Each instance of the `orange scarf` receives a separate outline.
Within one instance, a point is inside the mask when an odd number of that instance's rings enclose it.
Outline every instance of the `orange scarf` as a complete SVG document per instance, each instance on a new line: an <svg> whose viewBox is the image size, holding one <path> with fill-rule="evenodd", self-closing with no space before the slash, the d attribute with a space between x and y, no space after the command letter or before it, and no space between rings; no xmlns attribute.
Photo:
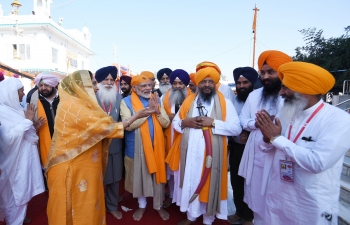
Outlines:
<svg viewBox="0 0 350 225"><path fill-rule="evenodd" d="M164 129L165 147L165 151L167 156L169 152L172 144L172 138L171 134L172 129L173 129L171 124L165 129ZM168 115L172 113L171 110L171 105L169 97L170 95L171 89L169 89L166 93L164 97L163 105L165 110ZM192 94L191 90L187 87L187 95L186 97L190 96ZM176 139L179 133L175 132L173 134L173 140L177 140Z"/></svg>
<svg viewBox="0 0 350 225"><path fill-rule="evenodd" d="M178 135L173 144L165 160L171 170L175 171L179 170L180 158L180 145L182 137L182 133L178 133ZM223 171L227 171L228 165L226 136L222 136L223 142L223 159L221 185L221 200L227 199L227 174ZM179 118L182 120L186 118L189 111L197 95L198 94L193 94L186 98L181 107L179 113ZM209 199L210 183L210 178L211 172L203 188L200 193L199 197L199 201L207 203ZM219 99L221 108L222 116L222 120L225 121L226 119L226 104L224 96L221 92L217 92ZM203 169L205 165L205 161L203 167ZM210 134L212 135L211 129Z"/></svg>
<svg viewBox="0 0 350 225"><path fill-rule="evenodd" d="M157 184L162 183L166 183L166 172L164 160L165 159L164 146L164 138L162 128L157 119L155 114L152 114L152 118L154 127L154 136L157 140L154 140L154 147L153 147L151 138L147 119L140 127L140 131L142 140L142 144L149 174L155 173L156 179ZM141 101L136 93L132 91L131 97L132 107L135 112L145 108L144 107ZM137 141L139 140L134 140Z"/></svg>
<svg viewBox="0 0 350 225"><path fill-rule="evenodd" d="M47 122L41 127L40 127L38 132L39 140L39 148L41 161L42 165L46 165L47 163L47 157L50 150L51 142L51 137L48 123L45 111L43 106L40 100L38 99L37 113L38 115L37 116L38 118L42 117L46 119Z"/></svg>

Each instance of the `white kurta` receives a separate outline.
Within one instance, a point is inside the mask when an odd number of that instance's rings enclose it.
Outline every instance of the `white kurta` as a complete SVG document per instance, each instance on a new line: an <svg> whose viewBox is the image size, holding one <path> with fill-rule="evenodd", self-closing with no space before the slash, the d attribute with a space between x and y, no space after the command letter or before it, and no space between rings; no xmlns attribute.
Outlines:
<svg viewBox="0 0 350 225"><path fill-rule="evenodd" d="M207 204L199 202L197 197L190 205L189 202L190 198L191 198L200 182L205 154L205 143L202 130L200 129L190 129L186 162L183 188L179 188L180 180L180 168L178 171L174 171L175 187L173 201L180 207L180 211L185 212L187 211L192 217L196 218L206 213L206 206ZM213 134L227 136L235 136L240 134L242 129L240 125L238 116L234 107L228 99L225 99L226 105L226 121L215 120L215 128L212 128ZM221 219L227 219L227 200L222 200L220 206L221 211L215 215ZM175 130L180 133L184 132L181 129L179 116L177 113L172 123ZM210 116L214 102L214 97L210 104L204 103L203 104ZM195 117L199 116L198 110L195 107L191 117ZM195 105L198 97L197 96L194 102Z"/></svg>
<svg viewBox="0 0 350 225"><path fill-rule="evenodd" d="M234 102L235 95L232 89L228 85L220 83L220 85L218 89L224 96L226 99L230 100L233 105Z"/></svg>
<svg viewBox="0 0 350 225"><path fill-rule="evenodd" d="M294 225L317 224L337 224L338 218L338 204L340 188L340 176L342 168L343 157L350 148L350 115L343 111L326 103L319 113L312 119L298 139L295 144L287 139L288 135L289 125L284 135L275 139L273 145L260 142L261 150L270 151L274 154L273 162L268 182L266 194L266 207L264 217L264 224L272 225L287 224ZM291 133L291 139L294 140L301 128L309 117L323 101L321 99L317 104L304 111L295 119ZM280 180L280 160L285 160L286 157L294 163L294 183ZM324 212L332 214L332 221L327 221L322 215ZM302 137L311 137L312 141L308 141L302 140Z"/></svg>
<svg viewBox="0 0 350 225"><path fill-rule="evenodd" d="M264 172L265 156L267 155L260 151L259 147L259 143L262 138L261 131L255 127L256 112L265 109L271 115L276 115L280 104L283 104L283 99L279 96L276 103L268 102L263 107L261 104L261 99L263 88L260 88L250 93L243 107L239 117L244 130L251 131L244 150L240 165L238 174L245 178L244 200L252 211L259 214L262 218L264 214L265 198L261 189Z"/></svg>
<svg viewBox="0 0 350 225"><path fill-rule="evenodd" d="M0 85L0 120L1 124L0 129L0 168L1 172L0 179L0 220L2 220L5 212L5 216L9 214L7 205L14 205L18 207L22 206L28 203L31 198L36 195L45 191L37 147L38 138L32 121L26 119L24 115L23 110L19 104L18 94L15 86L15 93L12 92L11 85L16 85L18 81L10 80L10 78ZM8 204L12 200L15 204Z"/></svg>

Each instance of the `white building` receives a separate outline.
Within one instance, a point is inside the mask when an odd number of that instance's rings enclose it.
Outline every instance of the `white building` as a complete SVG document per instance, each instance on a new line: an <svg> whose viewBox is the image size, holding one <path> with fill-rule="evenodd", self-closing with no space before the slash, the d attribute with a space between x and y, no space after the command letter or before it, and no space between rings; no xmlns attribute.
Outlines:
<svg viewBox="0 0 350 225"><path fill-rule="evenodd" d="M34 0L34 5L32 15L22 15L9 12L10 16L4 16L5 13L0 4L0 62L18 70L34 74L41 72L49 72L55 74L61 78L66 75L80 69L89 69L89 56L94 54L90 49L90 43L91 35L88 28L84 26L81 31L75 29L71 30L65 29L61 26L64 19L60 18L57 22L52 20L50 12L51 0ZM16 21L18 25L18 36L16 33Z"/></svg>

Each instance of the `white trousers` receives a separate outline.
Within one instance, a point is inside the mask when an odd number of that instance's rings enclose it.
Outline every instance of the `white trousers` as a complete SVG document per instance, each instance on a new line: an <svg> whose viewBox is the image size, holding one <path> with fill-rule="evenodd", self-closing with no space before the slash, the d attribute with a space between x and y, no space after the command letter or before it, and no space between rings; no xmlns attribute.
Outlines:
<svg viewBox="0 0 350 225"><path fill-rule="evenodd" d="M215 218L214 214L213 216L208 216L207 214L203 214L203 224L207 225L211 225L215 219ZM190 216L190 215L187 211L187 219L193 222L197 219L197 218Z"/></svg>
<svg viewBox="0 0 350 225"><path fill-rule="evenodd" d="M254 225L262 225L263 223L263 219L259 214L254 212Z"/></svg>
<svg viewBox="0 0 350 225"><path fill-rule="evenodd" d="M26 215L27 205L29 204L25 204L20 206L16 206L15 201L13 195L13 193L11 193L11 196L7 204L5 211L5 218L6 224L11 225L22 225Z"/></svg>

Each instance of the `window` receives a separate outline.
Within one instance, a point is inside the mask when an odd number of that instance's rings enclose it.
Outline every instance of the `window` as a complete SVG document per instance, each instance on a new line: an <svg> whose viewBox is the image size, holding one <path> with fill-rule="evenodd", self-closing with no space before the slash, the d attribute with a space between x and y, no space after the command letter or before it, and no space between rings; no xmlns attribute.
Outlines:
<svg viewBox="0 0 350 225"><path fill-rule="evenodd" d="M54 48L52 48L52 62L54 63L58 63L58 50Z"/></svg>
<svg viewBox="0 0 350 225"><path fill-rule="evenodd" d="M30 54L30 45L28 44L22 44L16 45L18 44L12 44L12 59L26 60L30 60L31 59ZM18 45L18 49L17 47Z"/></svg>

